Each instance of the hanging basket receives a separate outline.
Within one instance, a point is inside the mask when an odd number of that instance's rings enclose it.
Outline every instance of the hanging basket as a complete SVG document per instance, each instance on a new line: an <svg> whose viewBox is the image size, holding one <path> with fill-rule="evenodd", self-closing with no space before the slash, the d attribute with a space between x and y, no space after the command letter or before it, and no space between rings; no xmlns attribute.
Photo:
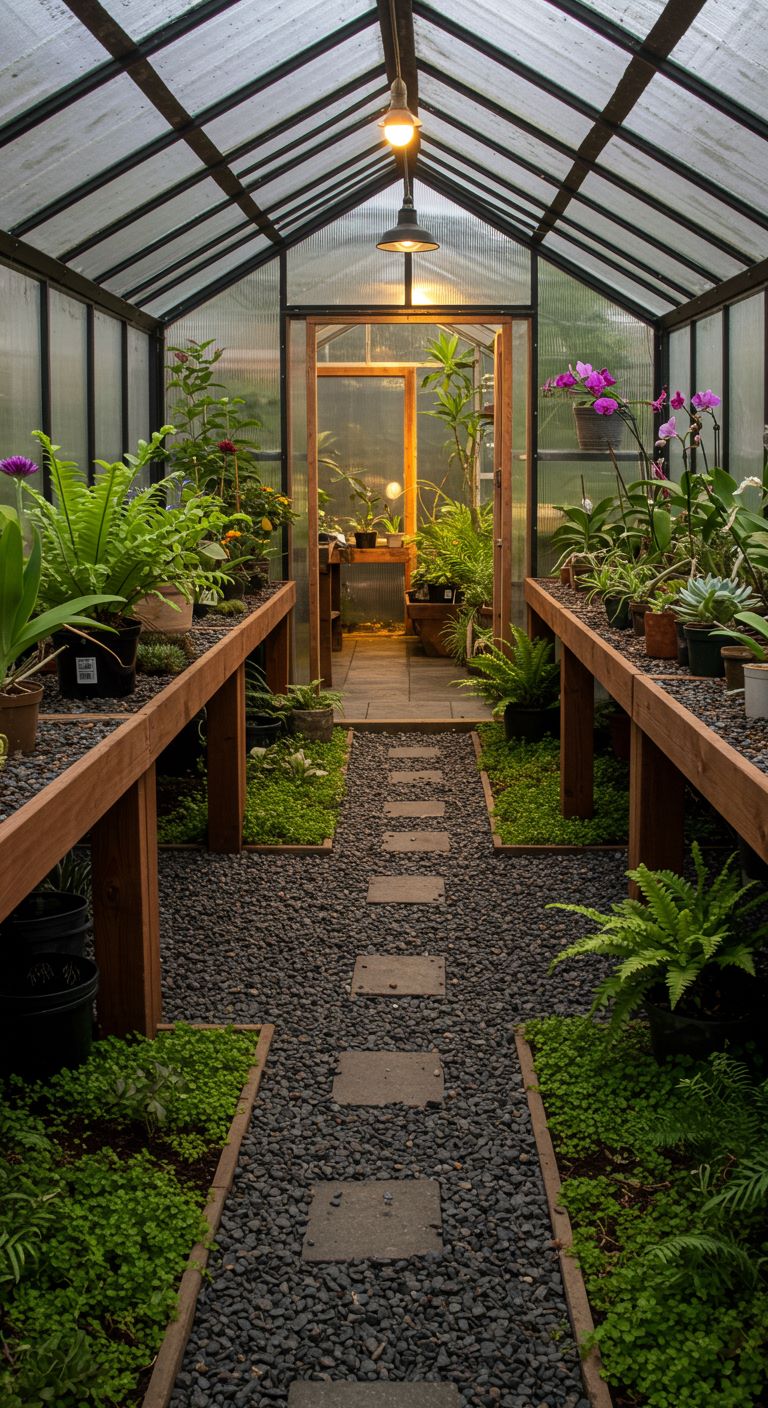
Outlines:
<svg viewBox="0 0 768 1408"><path fill-rule="evenodd" d="M580 406L574 405L573 409L578 443L580 450L601 454L607 453L609 449L619 450L622 439L623 423L618 415L604 416L595 412L591 406Z"/></svg>

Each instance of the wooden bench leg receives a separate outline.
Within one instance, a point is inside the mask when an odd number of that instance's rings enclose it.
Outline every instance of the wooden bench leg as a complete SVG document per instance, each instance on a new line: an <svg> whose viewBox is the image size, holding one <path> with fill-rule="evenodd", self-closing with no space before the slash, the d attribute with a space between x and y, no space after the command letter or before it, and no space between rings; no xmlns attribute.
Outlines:
<svg viewBox="0 0 768 1408"><path fill-rule="evenodd" d="M291 626L293 615L292 611L281 619L265 641L265 672L268 686L274 693L285 693L289 682L291 647Z"/></svg>
<svg viewBox="0 0 768 1408"><path fill-rule="evenodd" d="M97 1010L101 1034L122 1036L134 1031L153 1037L162 1016L157 855L156 798L155 768L153 764L123 795L93 828L91 837L93 885L94 945L100 976Z"/></svg>
<svg viewBox="0 0 768 1408"><path fill-rule="evenodd" d="M563 646L561 652L561 810L563 817L590 818L593 813L593 786L594 681L592 674L570 650Z"/></svg>
<svg viewBox="0 0 768 1408"><path fill-rule="evenodd" d="M241 851L246 782L245 695L245 670L242 664L209 700L207 707L208 848L217 853L235 853Z"/></svg>
<svg viewBox="0 0 768 1408"><path fill-rule="evenodd" d="M642 862L651 869L665 868L682 873L685 852L684 835L684 810L685 780L683 774L672 764L664 753L635 723L631 722L630 767L629 868L634 869ZM637 897L636 887L630 883L630 893Z"/></svg>

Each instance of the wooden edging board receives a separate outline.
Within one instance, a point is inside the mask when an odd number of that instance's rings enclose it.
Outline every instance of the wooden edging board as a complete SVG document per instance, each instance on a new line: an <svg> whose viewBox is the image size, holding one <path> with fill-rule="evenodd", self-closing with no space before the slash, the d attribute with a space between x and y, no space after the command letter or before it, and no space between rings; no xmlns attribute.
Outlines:
<svg viewBox="0 0 768 1408"><path fill-rule="evenodd" d="M517 845L504 843L494 828L495 801L489 777L485 770L480 766L479 771L491 831L494 853L498 855L528 856L532 857L552 855L560 855L564 856L595 853L604 853L619 854L627 851L627 843L586 845L564 844ZM478 733L473 730L471 737L476 759L480 765L482 753L482 746Z"/></svg>
<svg viewBox="0 0 768 1408"><path fill-rule="evenodd" d="M317 844L243 844L241 852L296 856L313 855L329 855L333 850L334 838L330 837ZM206 851L204 843L160 843L158 849L162 851L195 850ZM347 751L341 775L346 778L354 737L354 729L348 728L346 738Z"/></svg>
<svg viewBox="0 0 768 1408"><path fill-rule="evenodd" d="M538 1086L532 1051L519 1028L515 1033L516 1048L526 1093L553 1233L553 1238L558 1247L558 1257L570 1322L576 1343L580 1350L585 1337L593 1332L594 1324L584 1281L580 1267L571 1252L573 1241L572 1229L568 1213L560 1204L561 1182L544 1106ZM593 1408L613 1408L609 1387L602 1376L599 1349L595 1347L579 1359L586 1394Z"/></svg>
<svg viewBox="0 0 768 1408"><path fill-rule="evenodd" d="M209 1256L209 1246L200 1242L193 1247L179 1285L177 1315L167 1326L142 1403L142 1408L166 1408L171 1396L191 1331L198 1297ZM254 1061L239 1097L236 1110L210 1186L207 1203L203 1213L209 1229L209 1241L213 1240L220 1224L226 1198L231 1188L242 1142L248 1128L274 1031L274 1025L231 1024L234 1030L242 1032L259 1032ZM194 1028L206 1030L222 1030L221 1024L191 1023ZM173 1030L173 1024L158 1024L157 1032Z"/></svg>

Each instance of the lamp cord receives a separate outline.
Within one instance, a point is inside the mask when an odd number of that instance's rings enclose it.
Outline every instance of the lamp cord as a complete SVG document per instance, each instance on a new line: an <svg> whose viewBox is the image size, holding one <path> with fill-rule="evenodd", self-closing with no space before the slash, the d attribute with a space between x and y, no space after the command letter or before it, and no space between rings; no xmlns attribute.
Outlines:
<svg viewBox="0 0 768 1408"><path fill-rule="evenodd" d="M389 0L390 17L393 42L396 66L397 78L402 80L398 32L395 8L395 0Z"/></svg>
<svg viewBox="0 0 768 1408"><path fill-rule="evenodd" d="M404 187L405 203L412 203L412 196L409 177L408 156L407 150L402 148L403 167Z"/></svg>

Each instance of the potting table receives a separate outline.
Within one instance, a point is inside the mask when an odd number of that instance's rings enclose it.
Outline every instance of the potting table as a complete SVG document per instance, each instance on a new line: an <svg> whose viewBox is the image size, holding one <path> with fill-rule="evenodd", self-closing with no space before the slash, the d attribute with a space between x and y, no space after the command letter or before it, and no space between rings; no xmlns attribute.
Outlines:
<svg viewBox="0 0 768 1408"><path fill-rule="evenodd" d="M4 919L84 834L91 833L95 951L100 973L98 1012L102 1034L124 1034L133 1030L153 1035L161 1018L155 762L161 752L205 705L207 711L208 849L217 853L241 850L246 777L245 728L245 659L259 644L265 644L267 682L275 692L286 689L289 675L291 614L296 598L295 583L288 582L226 634L145 705L130 713L48 715L47 722L83 723L95 719L120 719L114 730L0 824L0 920Z"/></svg>
<svg viewBox="0 0 768 1408"><path fill-rule="evenodd" d="M319 620L320 642L320 674L323 684L328 688L332 683L332 652L342 649L340 612L341 598L341 566L346 565L377 566L399 564L404 568L405 602L416 557L416 547L411 543L395 549L385 546L366 549L332 543L319 545ZM406 631L408 627L408 610L404 607Z"/></svg>
<svg viewBox="0 0 768 1408"><path fill-rule="evenodd" d="M594 679L598 680L629 716L631 732L630 761L629 863L681 870L684 856L684 788L687 779L763 859L768 861L768 776L679 702L665 687L665 675L645 673L548 592L546 583L527 578L525 588L530 634L555 636L561 644L561 808L564 816L590 817L593 809L593 757Z"/></svg>

